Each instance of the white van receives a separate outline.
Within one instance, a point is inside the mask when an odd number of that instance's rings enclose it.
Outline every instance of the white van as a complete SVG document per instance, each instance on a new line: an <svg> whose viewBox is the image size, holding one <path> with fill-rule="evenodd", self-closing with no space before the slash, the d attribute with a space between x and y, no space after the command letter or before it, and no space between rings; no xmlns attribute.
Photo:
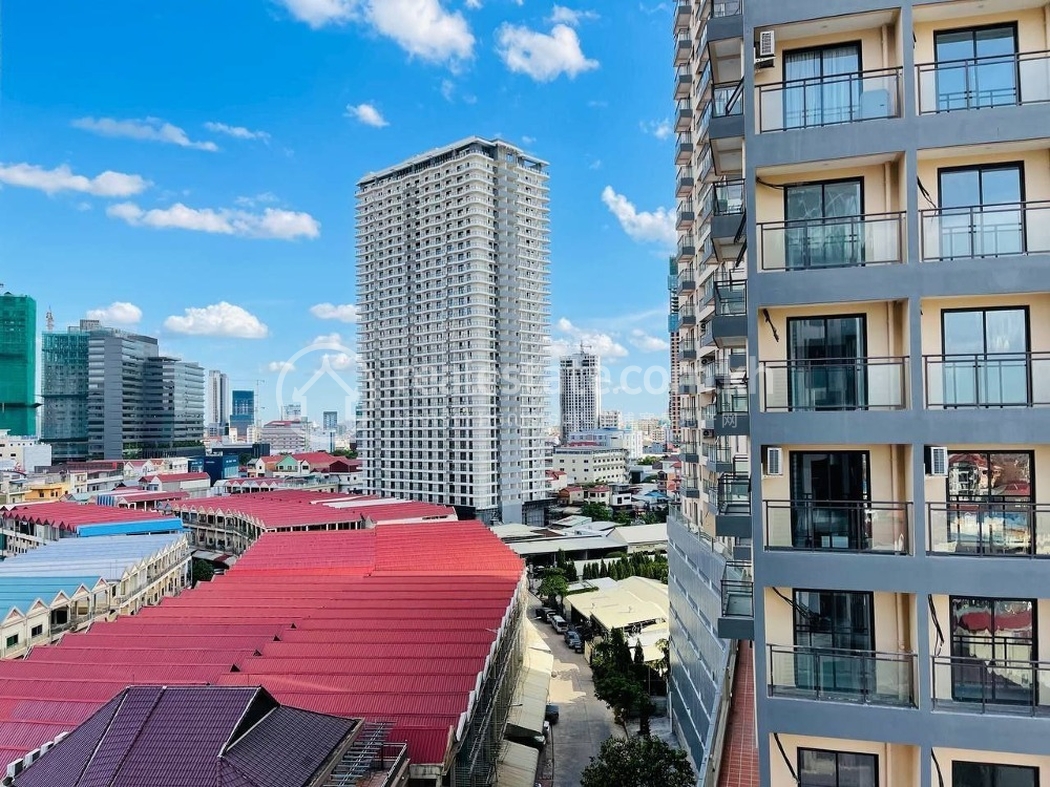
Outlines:
<svg viewBox="0 0 1050 787"><path fill-rule="evenodd" d="M554 615L551 620L552 625L555 631L560 634L564 634L567 629L567 622L560 615Z"/></svg>

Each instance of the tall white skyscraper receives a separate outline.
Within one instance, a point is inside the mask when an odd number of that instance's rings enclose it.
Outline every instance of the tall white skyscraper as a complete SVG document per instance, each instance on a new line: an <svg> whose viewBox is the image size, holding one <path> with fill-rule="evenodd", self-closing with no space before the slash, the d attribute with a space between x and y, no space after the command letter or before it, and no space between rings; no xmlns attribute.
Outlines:
<svg viewBox="0 0 1050 787"><path fill-rule="evenodd" d="M207 388L207 426L211 429L217 429L221 432L221 428L226 425L230 414L230 399L231 395L228 375L218 370L209 370Z"/></svg>
<svg viewBox="0 0 1050 787"><path fill-rule="evenodd" d="M549 337L549 200L547 164L506 143L473 137L410 159L359 180L357 198L357 272L362 419L357 440L369 491L466 507L486 521L542 522L545 497L544 441L547 407L544 385Z"/></svg>
<svg viewBox="0 0 1050 787"><path fill-rule="evenodd" d="M587 352L581 347L580 351L564 357L560 361L560 414L561 436L564 443L573 432L588 431L598 428L601 408L600 379L600 357Z"/></svg>

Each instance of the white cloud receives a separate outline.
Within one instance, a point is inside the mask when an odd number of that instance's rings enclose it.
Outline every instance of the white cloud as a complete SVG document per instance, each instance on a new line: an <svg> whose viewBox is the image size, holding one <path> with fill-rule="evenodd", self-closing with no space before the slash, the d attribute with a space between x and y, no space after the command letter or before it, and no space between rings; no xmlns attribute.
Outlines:
<svg viewBox="0 0 1050 787"><path fill-rule="evenodd" d="M549 353L554 357L562 357L578 351L582 343L587 350L606 359L620 358L625 357L629 354L627 349L620 344L610 335L602 332L580 328L566 318L562 317L554 324L554 330L561 335L553 337L549 346Z"/></svg>
<svg viewBox="0 0 1050 787"><path fill-rule="evenodd" d="M318 238L321 224L308 213L271 208L266 208L260 213L252 213L244 210L232 209L192 208L178 202L167 208L145 210L132 202L113 204L107 210L107 216L120 219L133 226L143 226L158 229L179 229L262 239L294 240L300 238Z"/></svg>
<svg viewBox="0 0 1050 787"><path fill-rule="evenodd" d="M554 4L549 21L553 24L567 24L571 26L577 26L581 21L598 19L600 15L596 12L588 10L576 10Z"/></svg>
<svg viewBox="0 0 1050 787"><path fill-rule="evenodd" d="M482 0L465 0L464 6L469 9L476 10L482 8Z"/></svg>
<svg viewBox="0 0 1050 787"><path fill-rule="evenodd" d="M629 340L630 344L639 349L645 352L655 352L669 349L669 343L662 338L650 335L639 329L633 329Z"/></svg>
<svg viewBox="0 0 1050 787"><path fill-rule="evenodd" d="M525 135L526 136L522 136L522 142L527 145L532 145L537 140L533 137L529 136Z"/></svg>
<svg viewBox="0 0 1050 787"><path fill-rule="evenodd" d="M140 119L124 119L83 117L72 121L73 126L102 136L127 138L145 141L152 141L214 152L218 150L217 144L210 141L192 141L183 129L157 118L151 117Z"/></svg>
<svg viewBox="0 0 1050 787"><path fill-rule="evenodd" d="M188 335L259 339L268 337L268 327L255 316L241 307L223 301L202 308L192 307L186 308L183 316L171 315L164 322L164 327L171 332Z"/></svg>
<svg viewBox="0 0 1050 787"><path fill-rule="evenodd" d="M279 0L295 18L306 23L312 28L317 29L328 24L343 24L356 17L359 0Z"/></svg>
<svg viewBox="0 0 1050 787"><path fill-rule="evenodd" d="M346 110L346 116L354 118L363 124L377 128L381 128L389 125L378 109L372 103L362 103L358 105L347 105Z"/></svg>
<svg viewBox="0 0 1050 787"><path fill-rule="evenodd" d="M589 100L586 105L591 108L604 108L608 107L608 102L603 100Z"/></svg>
<svg viewBox="0 0 1050 787"><path fill-rule="evenodd" d="M279 0L294 17L316 29L329 24L344 24L352 20L363 21L378 33L393 40L409 54L431 62L455 62L471 58L473 52L474 38L469 25L460 11L449 12L440 0Z"/></svg>
<svg viewBox="0 0 1050 787"><path fill-rule="evenodd" d="M670 120L666 118L665 119L652 121L642 121L639 126L644 133L651 134L658 139L662 140L671 136L672 132L672 125Z"/></svg>
<svg viewBox="0 0 1050 787"><path fill-rule="evenodd" d="M601 197L603 202L619 222L624 231L634 240L642 242L655 242L670 246L674 244L676 238L674 214L661 206L652 212L643 211L639 212L636 208L626 197L615 192L611 186L605 186Z"/></svg>
<svg viewBox="0 0 1050 787"><path fill-rule="evenodd" d="M253 131L245 127L237 126L232 126L219 122L205 122L204 127L213 132L224 134L237 139L250 140L260 140L266 142L270 142L270 134L264 131L258 130Z"/></svg>
<svg viewBox="0 0 1050 787"><path fill-rule="evenodd" d="M446 78L441 81L440 91L445 100L451 102L453 99L455 91L455 83L451 80Z"/></svg>
<svg viewBox="0 0 1050 787"><path fill-rule="evenodd" d="M332 332L332 333L319 335L312 340L311 345L320 345L343 346L343 339L340 333L336 332Z"/></svg>
<svg viewBox="0 0 1050 787"><path fill-rule="evenodd" d="M270 361L267 366L267 370L274 373L289 372L296 370L294 364L288 361Z"/></svg>
<svg viewBox="0 0 1050 787"><path fill-rule="evenodd" d="M251 196L243 196L237 197L233 202L240 207L254 207L259 204L270 204L278 202L279 198L271 192L264 192Z"/></svg>
<svg viewBox="0 0 1050 787"><path fill-rule="evenodd" d="M601 159L594 159L587 167L592 170L597 170L601 169L603 163Z"/></svg>
<svg viewBox="0 0 1050 787"><path fill-rule="evenodd" d="M98 320L105 324L116 325L133 325L139 323L142 317L142 310L133 303L116 301L103 308L89 310L86 315L88 319Z"/></svg>
<svg viewBox="0 0 1050 787"><path fill-rule="evenodd" d="M325 353L322 357L322 363L327 360L331 369L339 371L355 368L357 364L357 353L352 353L340 352L332 354Z"/></svg>
<svg viewBox="0 0 1050 787"><path fill-rule="evenodd" d="M76 174L66 165L61 165L51 170L46 170L38 166L25 163L8 165L0 164L0 182L8 185L36 189L51 195L64 191L71 191L105 197L125 197L140 193L151 184L140 176L110 171L106 171L92 178Z"/></svg>
<svg viewBox="0 0 1050 787"><path fill-rule="evenodd" d="M334 304L326 302L313 305L309 310L312 315L320 319L326 319L336 320L347 323L353 323L357 322L359 316L358 307L354 304Z"/></svg>
<svg viewBox="0 0 1050 787"><path fill-rule="evenodd" d="M572 78L582 72L598 68L598 61L584 57L576 31L564 24L555 25L549 35L524 27L506 23L499 28L497 35L497 51L510 71L525 74L537 81L544 82L552 81L563 73Z"/></svg>

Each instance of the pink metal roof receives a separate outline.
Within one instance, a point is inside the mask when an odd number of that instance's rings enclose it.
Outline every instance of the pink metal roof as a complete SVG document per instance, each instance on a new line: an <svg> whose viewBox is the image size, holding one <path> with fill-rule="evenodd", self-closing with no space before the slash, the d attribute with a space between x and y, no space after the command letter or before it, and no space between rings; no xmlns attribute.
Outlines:
<svg viewBox="0 0 1050 787"><path fill-rule="evenodd" d="M210 480L210 476L205 472L188 472L184 473L152 474L142 478L157 478L163 483L170 483L190 481Z"/></svg>
<svg viewBox="0 0 1050 787"><path fill-rule="evenodd" d="M383 525L373 530L266 533L227 574L132 616L94 625L89 632L67 635L59 645L35 648L27 660L0 661L0 759L14 759L76 725L130 683L157 685L262 685L284 704L319 712L393 722L391 740L407 742L414 763L444 763L460 714L466 711L501 622L518 589L523 567L519 558L478 522L442 522L433 524Z"/></svg>
<svg viewBox="0 0 1050 787"><path fill-rule="evenodd" d="M92 524L129 522L150 520L155 522L160 517L156 511L145 511L86 503L59 501L14 507L3 514L4 518L11 518L30 523L50 526L74 532L79 526Z"/></svg>

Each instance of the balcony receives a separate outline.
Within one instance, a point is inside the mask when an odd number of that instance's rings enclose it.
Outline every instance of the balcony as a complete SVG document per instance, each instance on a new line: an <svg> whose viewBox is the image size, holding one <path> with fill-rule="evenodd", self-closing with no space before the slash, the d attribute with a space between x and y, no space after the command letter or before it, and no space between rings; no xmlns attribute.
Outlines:
<svg viewBox="0 0 1050 787"><path fill-rule="evenodd" d="M742 384L718 389L715 402L716 416L713 427L717 436L742 436L750 433L749 412L749 392L746 385Z"/></svg>
<svg viewBox="0 0 1050 787"><path fill-rule="evenodd" d="M761 407L763 412L829 411L856 410L898 410L906 408L908 359L904 357L864 358L774 361L759 362L761 385Z"/></svg>
<svg viewBox="0 0 1050 787"><path fill-rule="evenodd" d="M740 464L740 472L747 473L748 460L746 456L736 457L731 446L714 441L705 441L702 446L702 453L706 460L708 468L720 474L736 472Z"/></svg>
<svg viewBox="0 0 1050 787"><path fill-rule="evenodd" d="M676 165L686 165L691 163L694 152L694 144L690 141L682 141L681 136L676 146L675 161Z"/></svg>
<svg viewBox="0 0 1050 787"><path fill-rule="evenodd" d="M679 446L682 462L690 464L698 464L700 461L699 445L691 442L684 442Z"/></svg>
<svg viewBox="0 0 1050 787"><path fill-rule="evenodd" d="M713 199L713 211L712 236L716 238L728 239L735 238L741 226L744 212L746 195L744 181L739 179L721 181L715 183L712 191Z"/></svg>
<svg viewBox="0 0 1050 787"><path fill-rule="evenodd" d="M966 713L1023 714L1033 716L1050 716L1050 662L996 658L982 656L934 656L932 674L933 705L935 709ZM1023 641L1014 646L1019 650L1031 652L1031 642ZM999 644L1004 651L1009 651L1014 644L1013 638L1002 638L1008 640Z"/></svg>
<svg viewBox="0 0 1050 787"><path fill-rule="evenodd" d="M742 0L714 0L712 8L712 18L720 18L740 15L742 12Z"/></svg>
<svg viewBox="0 0 1050 787"><path fill-rule="evenodd" d="M699 392L699 387L695 381L679 382L678 394L685 396L696 396Z"/></svg>
<svg viewBox="0 0 1050 787"><path fill-rule="evenodd" d="M700 428L700 421L698 413L696 409L692 407L683 407L679 418L681 428L694 429Z"/></svg>
<svg viewBox="0 0 1050 787"><path fill-rule="evenodd" d="M679 240L677 260L679 264L687 262L693 259L696 253L695 240L691 234L687 234Z"/></svg>
<svg viewBox="0 0 1050 787"><path fill-rule="evenodd" d="M904 502L788 500L766 500L764 506L765 550L819 551L894 554L909 554L909 517L910 504Z"/></svg>
<svg viewBox="0 0 1050 787"><path fill-rule="evenodd" d="M695 270L691 267L686 267L679 272L676 278L676 283L677 291L681 294L687 293L695 291L697 286Z"/></svg>
<svg viewBox="0 0 1050 787"><path fill-rule="evenodd" d="M680 66L677 70L677 75L675 84L674 97L677 100L688 98L692 93L694 78L692 73L688 66Z"/></svg>
<svg viewBox="0 0 1050 787"><path fill-rule="evenodd" d="M1050 101L1050 53L1044 51L991 56L917 65L919 114L926 114L1038 103Z"/></svg>
<svg viewBox="0 0 1050 787"><path fill-rule="evenodd" d="M901 117L900 87L901 73L899 67L855 73L803 79L759 86L757 106L759 116L758 123L760 132L766 132L831 126L871 120Z"/></svg>
<svg viewBox="0 0 1050 787"><path fill-rule="evenodd" d="M924 356L925 403L927 408L940 409L997 408L1014 407L1050 407L1050 352L1032 353L1014 353L1000 353L933 355Z"/></svg>
<svg viewBox="0 0 1050 787"><path fill-rule="evenodd" d="M1015 502L1006 497L999 497L993 501L987 500L955 501L950 503L927 503L927 550L929 554L946 555L1008 557L1050 557L1050 506L1021 501Z"/></svg>
<svg viewBox="0 0 1050 787"><path fill-rule="evenodd" d="M680 231L691 229L695 221L696 216L693 204L691 200L685 200L680 205L677 216L676 229Z"/></svg>
<svg viewBox="0 0 1050 787"><path fill-rule="evenodd" d="M920 211L922 254L923 261L988 258L1050 252L1050 201L1028 201L1021 203L933 209Z"/></svg>
<svg viewBox="0 0 1050 787"><path fill-rule="evenodd" d="M697 359L697 346L694 340L680 342L679 347L679 359L689 361Z"/></svg>
<svg viewBox="0 0 1050 787"><path fill-rule="evenodd" d="M760 223L758 229L760 269L769 271L800 270L854 267L876 264L898 263L903 261L904 212L861 216L819 218L799 221Z"/></svg>
<svg viewBox="0 0 1050 787"><path fill-rule="evenodd" d="M695 326L697 322L696 313L692 306L682 306L679 311L679 325L683 327L688 327Z"/></svg>
<svg viewBox="0 0 1050 787"><path fill-rule="evenodd" d="M691 3L685 2L677 2L675 9L674 28L676 32L688 32L690 27L693 10Z"/></svg>
<svg viewBox="0 0 1050 787"><path fill-rule="evenodd" d="M715 535L723 537L752 538L751 516L751 486L749 474L726 473L719 476L715 509Z"/></svg>
<svg viewBox="0 0 1050 787"><path fill-rule="evenodd" d="M726 561L721 582L721 615L717 624L718 636L724 639L751 640L754 636L754 615L752 570L749 562L741 561Z"/></svg>
<svg viewBox="0 0 1050 787"><path fill-rule="evenodd" d="M683 482L683 486L681 487L684 497L692 499L698 499L700 496L700 489L695 479L689 479Z"/></svg>
<svg viewBox="0 0 1050 787"><path fill-rule="evenodd" d="M715 282L714 293L715 312L711 322L714 342L719 348L742 347L747 341L747 295L746 280L735 281L723 280Z"/></svg>
<svg viewBox="0 0 1050 787"><path fill-rule="evenodd" d="M674 65L679 66L688 65L692 57L693 45L692 39L687 35L683 35L676 38L674 57Z"/></svg>
<svg viewBox="0 0 1050 787"><path fill-rule="evenodd" d="M680 198L686 198L692 195L695 185L695 180L693 170L691 166L679 168L677 173L676 184L676 196Z"/></svg>
<svg viewBox="0 0 1050 787"><path fill-rule="evenodd" d="M769 695L773 696L903 707L916 707L915 694L916 656L912 653L891 653L802 646L769 645Z"/></svg>
<svg viewBox="0 0 1050 787"><path fill-rule="evenodd" d="M687 98L676 101L677 108L674 130L678 134L687 132L691 129L693 120L693 110L691 101Z"/></svg>

